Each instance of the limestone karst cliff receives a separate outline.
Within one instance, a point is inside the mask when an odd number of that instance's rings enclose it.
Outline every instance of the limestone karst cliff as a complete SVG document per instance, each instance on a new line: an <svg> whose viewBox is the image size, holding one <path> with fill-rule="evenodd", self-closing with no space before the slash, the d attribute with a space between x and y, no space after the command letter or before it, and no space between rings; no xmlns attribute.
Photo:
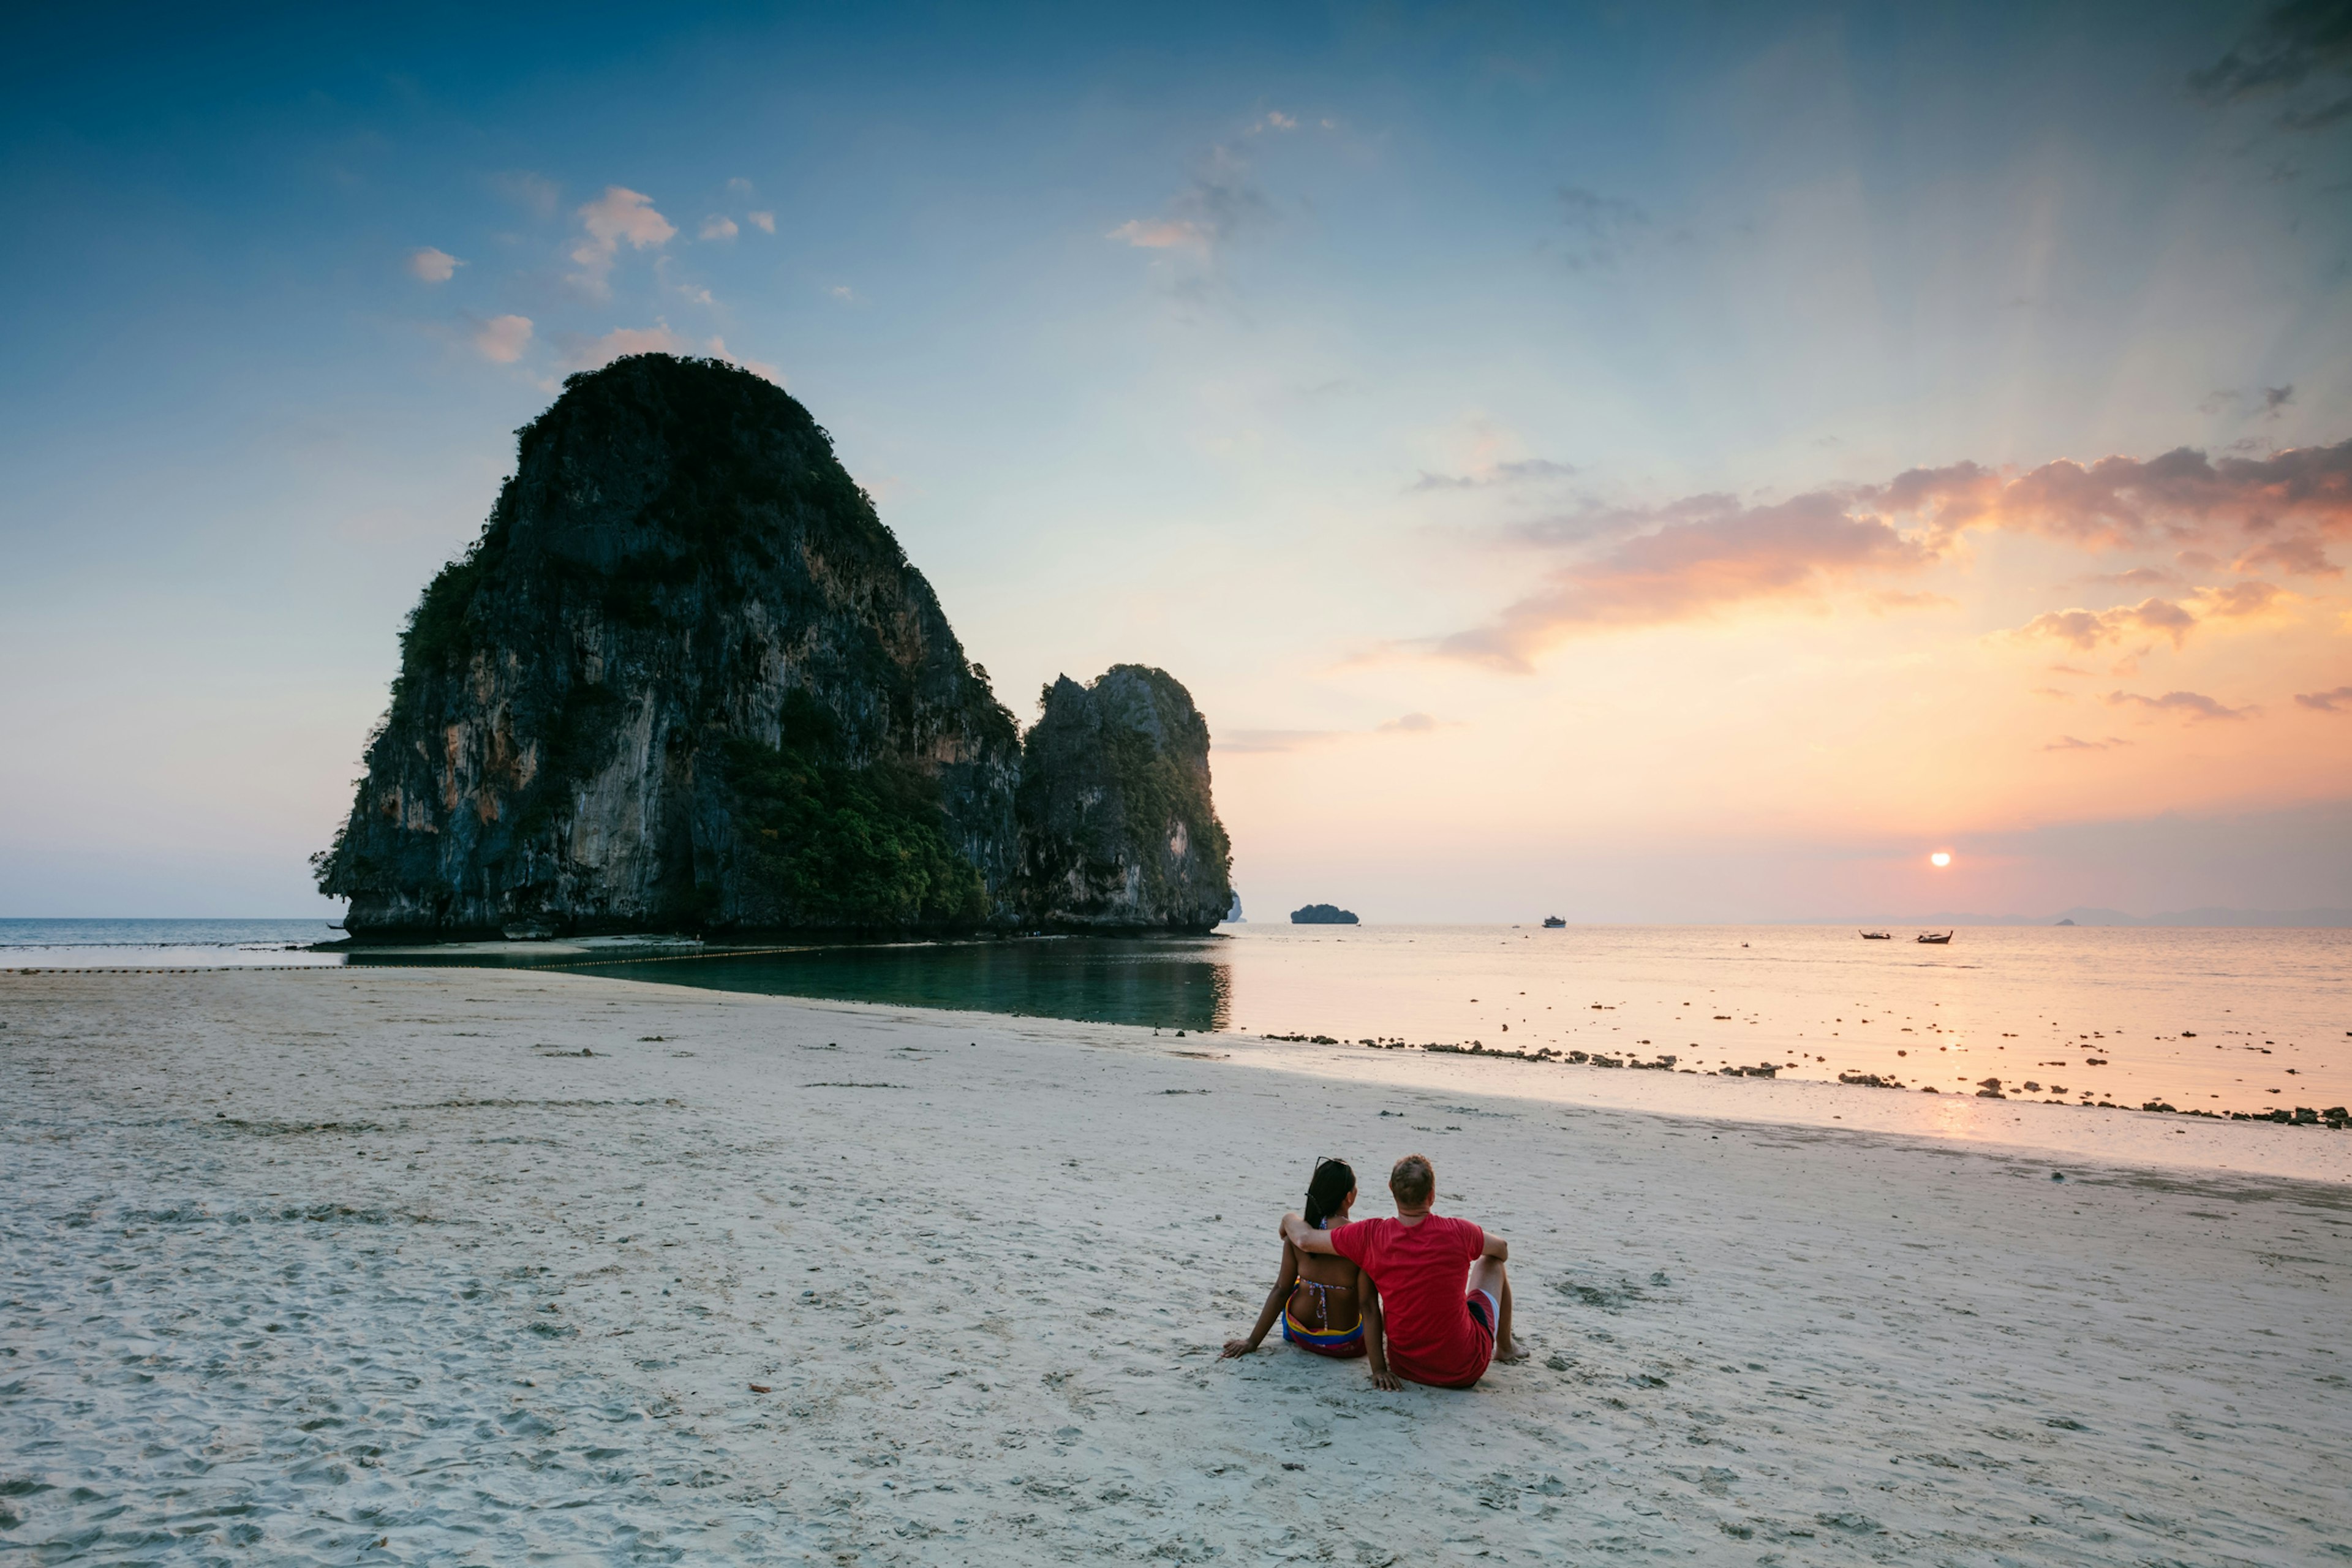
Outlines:
<svg viewBox="0 0 2352 1568"><path fill-rule="evenodd" d="M1025 772L1019 728L956 639L933 595L803 405L769 382L727 364L646 354L570 380L556 403L520 434L517 465L477 543L433 580L403 632L401 670L347 823L316 862L321 890L351 900L346 924L354 936L450 936L499 931L1013 930L1066 924L1194 929L1192 879L1226 900L1223 838L1207 798L1206 732L1180 685L1155 671L1198 730L1197 789L1185 833L1213 829L1214 862L1192 854L1173 881L1154 871L1140 885L1180 894L1117 903L1125 918L1063 920L1065 900L1034 891L1022 868L1066 864L1046 812L1033 829L1015 811ZM1146 849L1104 839L1096 821L1078 861L1090 866L1164 861L1158 825Z"/></svg>
<svg viewBox="0 0 2352 1568"><path fill-rule="evenodd" d="M1118 664L1087 687L1063 677L1045 691L1043 717L1025 737L1017 804L1021 830L1021 885L1033 921L1060 929L1162 927L1205 931L1222 920L1232 904L1229 843L1212 804L1208 727L1183 688L1162 670Z"/></svg>

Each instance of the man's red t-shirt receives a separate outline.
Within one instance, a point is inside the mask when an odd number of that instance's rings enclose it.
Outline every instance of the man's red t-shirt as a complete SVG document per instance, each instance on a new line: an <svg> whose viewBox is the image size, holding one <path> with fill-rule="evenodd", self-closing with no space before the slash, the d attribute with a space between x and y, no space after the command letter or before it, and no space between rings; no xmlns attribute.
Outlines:
<svg viewBox="0 0 2352 1568"><path fill-rule="evenodd" d="M1469 1267L1485 1250L1484 1230L1466 1221L1432 1215L1411 1227L1395 1218L1381 1217L1341 1226L1328 1232L1336 1252L1366 1270L1379 1291L1389 1366L1400 1377L1426 1385L1464 1388L1476 1382L1486 1369L1495 1346L1491 1331L1484 1331L1468 1311L1466 1282Z"/></svg>

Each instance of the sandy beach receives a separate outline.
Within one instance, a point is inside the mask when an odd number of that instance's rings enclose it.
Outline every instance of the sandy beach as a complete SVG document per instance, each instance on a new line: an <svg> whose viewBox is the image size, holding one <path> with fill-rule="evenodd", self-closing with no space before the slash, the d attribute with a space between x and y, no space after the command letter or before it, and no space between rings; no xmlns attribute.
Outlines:
<svg viewBox="0 0 2352 1568"><path fill-rule="evenodd" d="M1522 1064L736 994L523 971L333 970L1 975L0 1544L28 1561L1034 1563L1560 1561L1625 1552L1737 1562L2307 1563L2352 1558L2352 1379L2343 1339L2352 1262L2352 1135L1762 1081L1528 1069ZM1217 1344L1248 1327L1315 1156L1344 1155L1366 1179L1360 1216L1387 1212L1381 1173L1412 1148L1436 1161L1441 1206L1507 1236L1527 1360L1466 1394L1370 1389L1361 1369L1275 1347L1221 1364Z"/></svg>

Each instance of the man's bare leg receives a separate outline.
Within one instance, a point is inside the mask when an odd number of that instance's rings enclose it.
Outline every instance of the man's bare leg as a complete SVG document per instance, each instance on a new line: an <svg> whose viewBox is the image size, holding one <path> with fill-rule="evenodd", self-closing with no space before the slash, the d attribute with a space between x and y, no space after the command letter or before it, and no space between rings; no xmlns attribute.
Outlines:
<svg viewBox="0 0 2352 1568"><path fill-rule="evenodd" d="M1495 1325L1496 1358L1508 1363L1523 1358L1512 1331L1513 1305L1507 1268L1502 1259L1482 1257L1473 1265L1467 1282L1468 1289L1486 1291L1498 1303L1497 1321Z"/></svg>

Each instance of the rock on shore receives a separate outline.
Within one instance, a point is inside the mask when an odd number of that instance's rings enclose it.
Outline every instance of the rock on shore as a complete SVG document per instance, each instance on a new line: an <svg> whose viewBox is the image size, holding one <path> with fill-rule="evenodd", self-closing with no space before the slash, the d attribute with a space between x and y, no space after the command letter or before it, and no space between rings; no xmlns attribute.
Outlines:
<svg viewBox="0 0 2352 1568"><path fill-rule="evenodd" d="M1063 677L1045 692L1043 717L1024 740L1018 807L1023 851L1022 879L1033 921L1057 929L1168 929L1204 931L1220 922L1232 904L1229 845L1211 799L1208 727L1183 688L1161 670L1119 664L1087 687Z"/></svg>

